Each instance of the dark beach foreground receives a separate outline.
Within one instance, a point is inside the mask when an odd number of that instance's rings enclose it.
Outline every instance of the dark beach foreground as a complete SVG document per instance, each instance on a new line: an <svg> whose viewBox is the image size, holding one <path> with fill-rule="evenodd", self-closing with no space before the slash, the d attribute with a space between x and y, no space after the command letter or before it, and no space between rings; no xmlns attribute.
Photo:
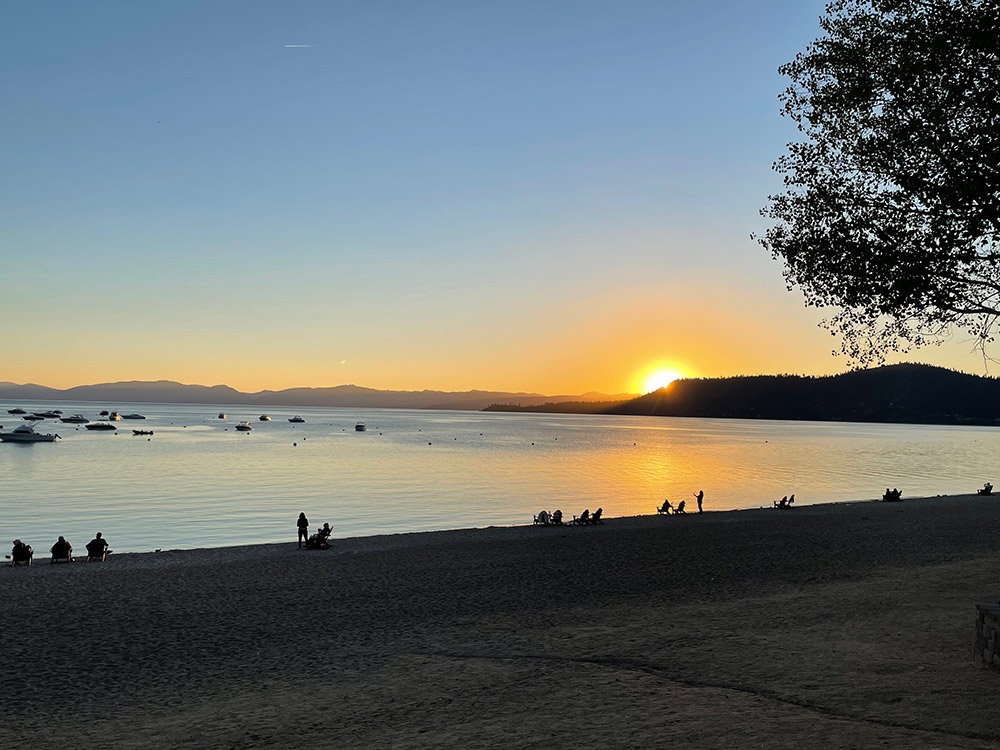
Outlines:
<svg viewBox="0 0 1000 750"><path fill-rule="evenodd" d="M338 540L329 551L304 551L291 544L112 556L108 563L2 568L0 747L205 748L667 748L1000 748L1000 671L983 668L971 659L976 600L1000 598L1000 497L959 496L886 503L869 502L666 517L608 518L603 527L497 528Z"/></svg>

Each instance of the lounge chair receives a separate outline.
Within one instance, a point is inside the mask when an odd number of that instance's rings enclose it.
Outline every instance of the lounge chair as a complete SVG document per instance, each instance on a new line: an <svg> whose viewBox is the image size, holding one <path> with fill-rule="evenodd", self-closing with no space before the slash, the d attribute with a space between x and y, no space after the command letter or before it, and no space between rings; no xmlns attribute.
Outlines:
<svg viewBox="0 0 1000 750"><path fill-rule="evenodd" d="M102 545L96 544L92 541L86 545L87 553L87 561L90 562L94 561L105 562L110 551L107 548L106 544Z"/></svg>
<svg viewBox="0 0 1000 750"><path fill-rule="evenodd" d="M687 501L681 500L678 504L673 514L686 514L685 506Z"/></svg>
<svg viewBox="0 0 1000 750"><path fill-rule="evenodd" d="M18 539L14 545L11 555L6 555L7 559L11 559L11 567L24 566L31 566L33 562L33 549L30 545L21 543Z"/></svg>
<svg viewBox="0 0 1000 750"><path fill-rule="evenodd" d="M585 509L579 517L575 516L572 523L576 525L589 525L591 522L589 509Z"/></svg>
<svg viewBox="0 0 1000 750"><path fill-rule="evenodd" d="M60 562L73 563L72 546L63 537L59 537L59 540L51 547L51 559L50 563L53 564Z"/></svg>
<svg viewBox="0 0 1000 750"><path fill-rule="evenodd" d="M602 519L603 508L599 508L591 515L589 523L593 525L600 524L604 523Z"/></svg>
<svg viewBox="0 0 1000 750"><path fill-rule="evenodd" d="M533 525L551 525L552 522L550 514L547 511L543 510L533 517Z"/></svg>
<svg viewBox="0 0 1000 750"><path fill-rule="evenodd" d="M669 515L673 512L673 506L666 498L663 502L663 505L657 508L657 513Z"/></svg>
<svg viewBox="0 0 1000 750"><path fill-rule="evenodd" d="M992 494L993 487L990 482L985 483L983 488L977 490L977 494L987 496Z"/></svg>

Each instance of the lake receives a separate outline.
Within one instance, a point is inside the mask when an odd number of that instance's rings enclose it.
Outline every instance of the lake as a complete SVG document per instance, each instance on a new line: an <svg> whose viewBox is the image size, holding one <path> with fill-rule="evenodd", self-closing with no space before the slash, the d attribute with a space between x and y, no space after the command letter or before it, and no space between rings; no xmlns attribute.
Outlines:
<svg viewBox="0 0 1000 750"><path fill-rule="evenodd" d="M879 498L887 487L900 487L905 497L968 493L997 478L993 473L1000 450L998 428L409 410L201 405L8 402L0 405L0 422L7 431L22 421L5 410L18 407L37 412L53 408L95 420L102 409L142 413L147 419L116 422L118 432L102 433L48 419L35 425L39 432L57 432L63 438L55 443L0 444L0 543L20 537L42 553L62 534L79 550L100 529L118 552L238 545L295 540L295 519L304 510L314 529L329 521L337 537L529 523L540 509L561 509L568 520L586 508L603 507L605 517L652 513L665 497L694 506L693 492L704 490L706 512L767 506L793 492L798 504ZM254 430L240 433L233 428L239 420L248 420ZM133 436L132 429L152 430L153 436ZM268 412L272 421L262 422L254 408ZM365 433L354 430L358 420L367 424ZM288 422L300 414L306 423Z"/></svg>

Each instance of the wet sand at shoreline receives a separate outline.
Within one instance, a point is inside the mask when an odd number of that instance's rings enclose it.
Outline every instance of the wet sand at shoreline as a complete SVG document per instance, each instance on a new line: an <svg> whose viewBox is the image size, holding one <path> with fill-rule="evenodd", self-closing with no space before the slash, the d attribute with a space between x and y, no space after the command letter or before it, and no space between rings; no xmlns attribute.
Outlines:
<svg viewBox="0 0 1000 750"><path fill-rule="evenodd" d="M1000 671L984 669L971 660L976 600L1000 598L1000 497L958 496L887 503L867 502L656 517L608 518L603 526L491 528L336 540L329 551L297 550L295 543L113 556L106 564L51 565L39 555L33 568L0 569L4 639L0 667L7 683L0 705L0 747L225 748L344 747L441 748L819 747L1000 748Z"/></svg>

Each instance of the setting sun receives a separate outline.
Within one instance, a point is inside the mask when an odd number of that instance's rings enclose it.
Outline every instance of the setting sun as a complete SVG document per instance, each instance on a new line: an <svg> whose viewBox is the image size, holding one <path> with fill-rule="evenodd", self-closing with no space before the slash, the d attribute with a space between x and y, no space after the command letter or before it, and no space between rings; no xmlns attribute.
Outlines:
<svg viewBox="0 0 1000 750"><path fill-rule="evenodd" d="M642 393L649 393L665 387L676 380L680 379L684 377L682 373L675 369L656 369L645 376L642 380Z"/></svg>

